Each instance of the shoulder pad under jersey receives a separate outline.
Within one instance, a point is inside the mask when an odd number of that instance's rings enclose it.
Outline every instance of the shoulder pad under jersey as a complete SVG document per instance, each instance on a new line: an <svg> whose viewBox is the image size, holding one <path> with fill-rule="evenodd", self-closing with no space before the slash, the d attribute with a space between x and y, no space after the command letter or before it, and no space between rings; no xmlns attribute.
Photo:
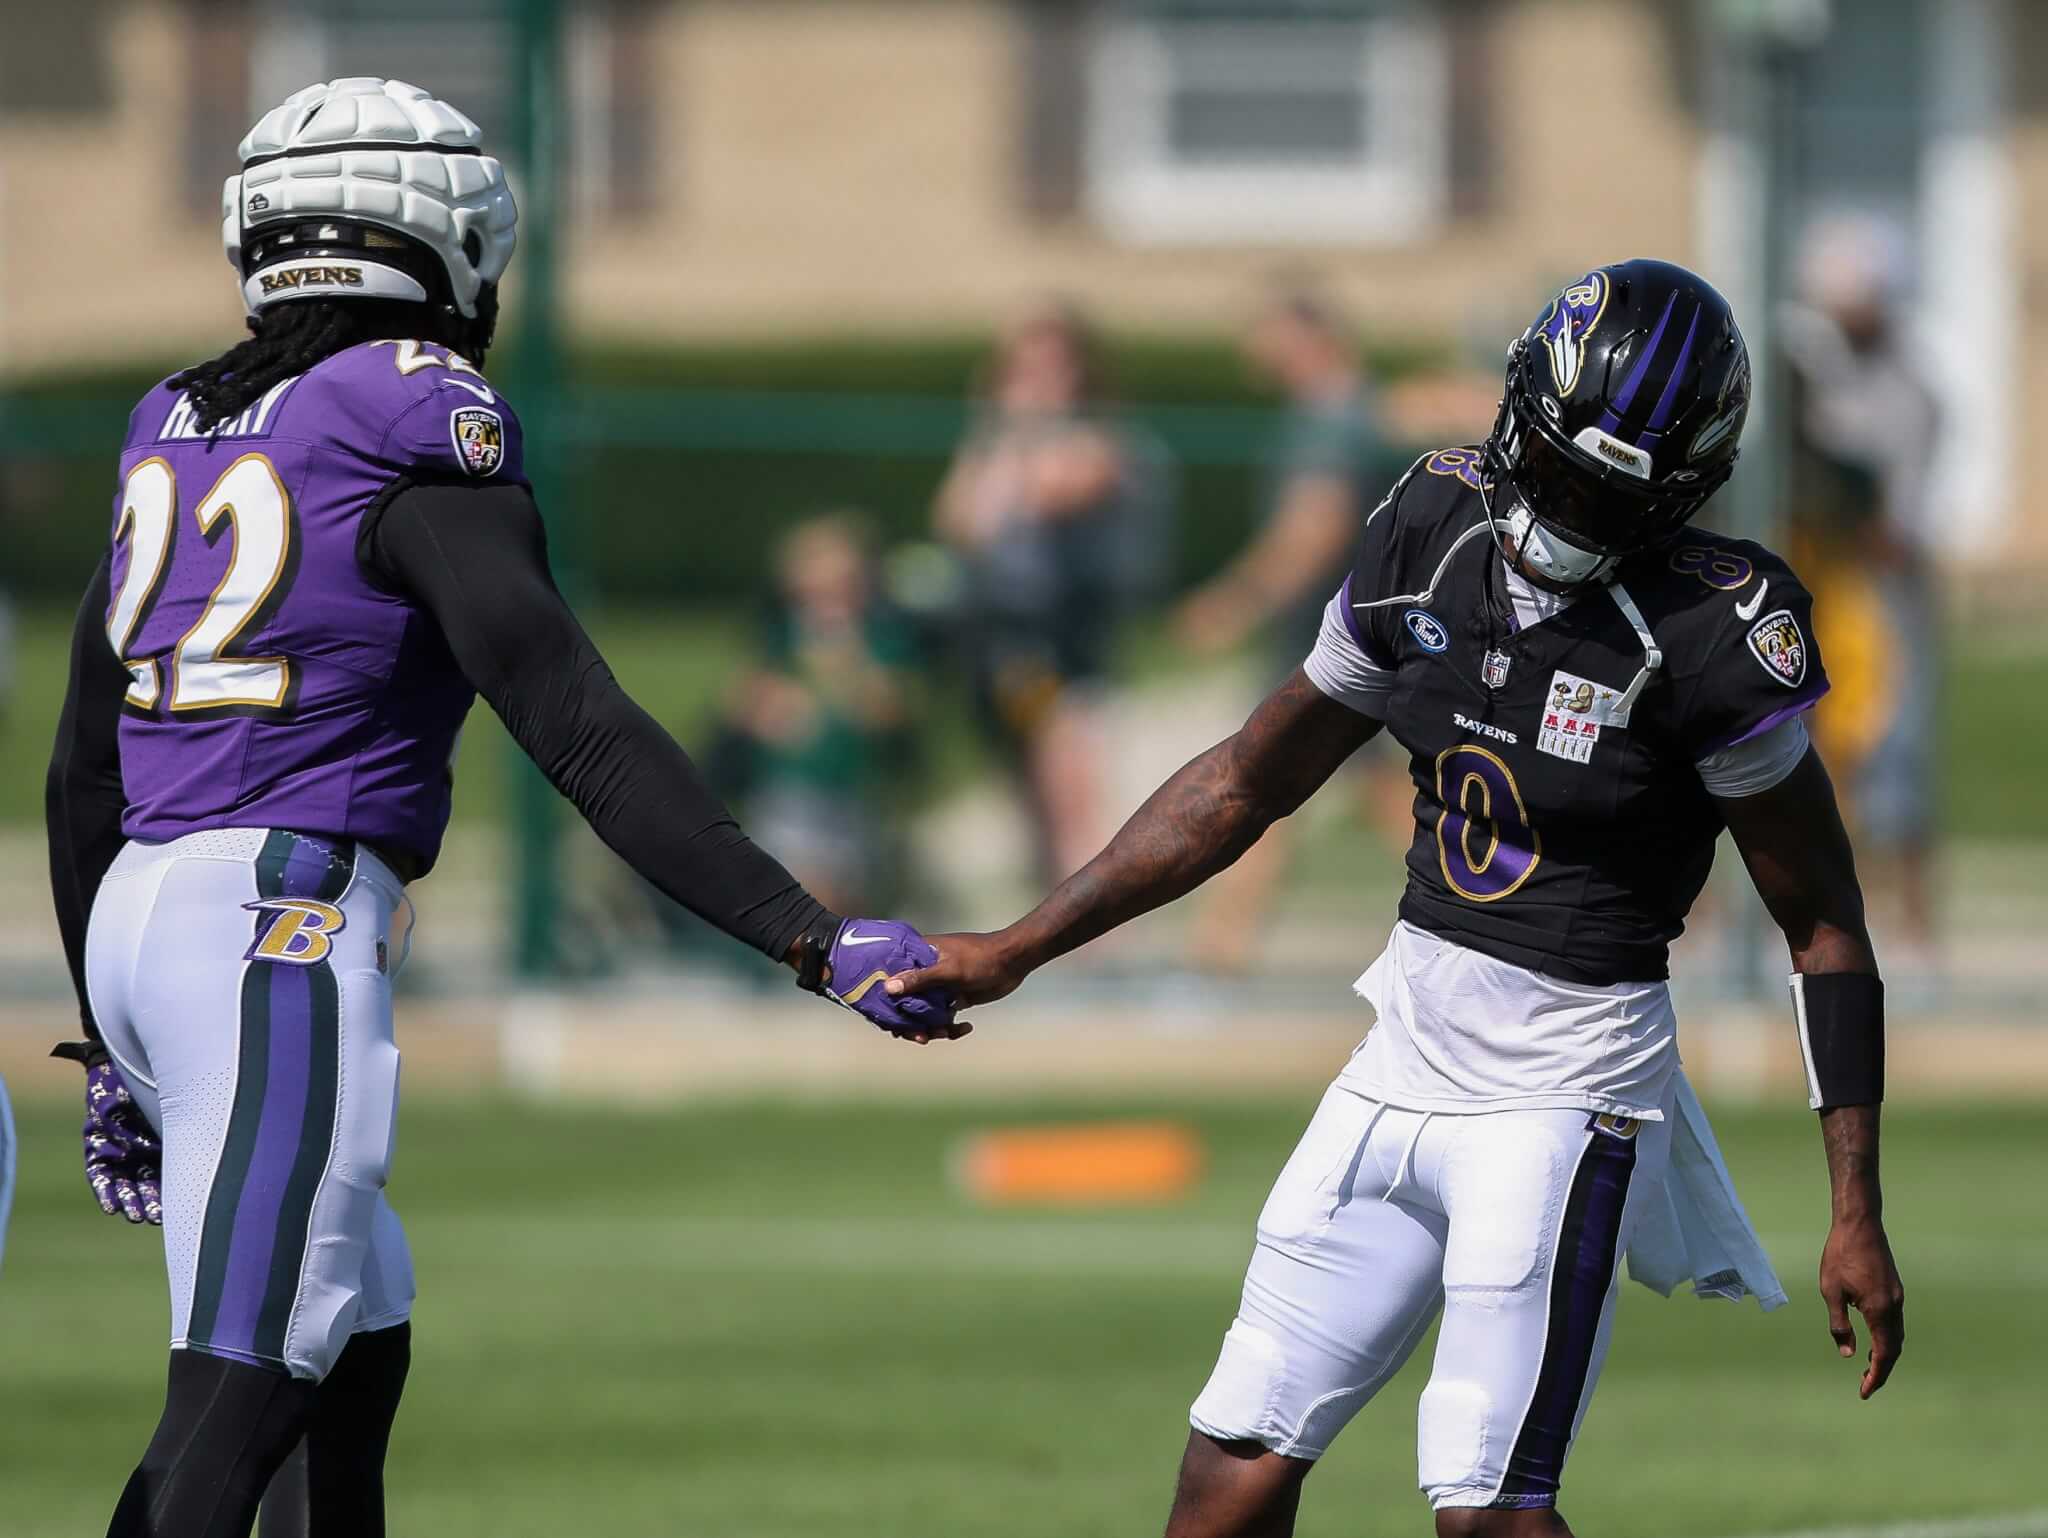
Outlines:
<svg viewBox="0 0 2048 1538"><path fill-rule="evenodd" d="M449 348L401 338L360 344L329 358L310 371L292 403L296 412L315 407L322 419L310 427L340 449L398 475L410 473L523 482L523 436L515 410L476 367Z"/></svg>
<svg viewBox="0 0 2048 1538"><path fill-rule="evenodd" d="M1470 539L1483 537L1489 523L1480 482L1480 449L1470 446L1437 450L1419 457L1368 517L1345 589L1346 601L1361 613L1379 613L1405 602L1428 602L1453 556Z"/></svg>
<svg viewBox="0 0 2048 1538"><path fill-rule="evenodd" d="M1673 544L1629 561L1618 577L1640 606L1665 658L1665 667L1675 689L1681 740L1695 759L1754 736L1813 705L1830 686L1813 634L1813 598L1786 562L1760 544L1690 527Z"/></svg>

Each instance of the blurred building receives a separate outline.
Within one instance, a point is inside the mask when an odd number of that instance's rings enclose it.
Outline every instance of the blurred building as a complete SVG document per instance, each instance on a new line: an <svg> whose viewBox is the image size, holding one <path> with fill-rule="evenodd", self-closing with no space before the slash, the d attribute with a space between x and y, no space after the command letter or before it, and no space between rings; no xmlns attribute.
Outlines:
<svg viewBox="0 0 2048 1538"><path fill-rule="evenodd" d="M571 324L600 335L736 337L981 329L1025 292L1062 290L1122 327L1214 329L1239 317L1254 279L1282 261L1316 260L1340 301L1375 335L1449 338L1489 357L1545 291L1593 261L1655 252L1693 263L1731 285L1757 232L1762 163L1749 109L1730 85L1723 25L1770 5L1680 0L593 0L570 6L566 142L575 219L564 233L563 293ZM305 80L351 72L398 73L461 103L492 132L517 111L503 18L519 8L475 0L74 0L9 17L0 58L0 376L212 346L237 318L217 244L217 188L252 117ZM2005 0L1835 0L1831 33L1803 58L1798 96L1811 210L1835 201L1897 219L1917 244L1919 309L1954 427L1944 448L1946 516L1964 552L2048 557L2048 491L2019 477L2012 448L2048 416L2048 314L2032 290L2048 258L2048 69L2048 12ZM1827 20L1825 0L1776 6Z"/></svg>

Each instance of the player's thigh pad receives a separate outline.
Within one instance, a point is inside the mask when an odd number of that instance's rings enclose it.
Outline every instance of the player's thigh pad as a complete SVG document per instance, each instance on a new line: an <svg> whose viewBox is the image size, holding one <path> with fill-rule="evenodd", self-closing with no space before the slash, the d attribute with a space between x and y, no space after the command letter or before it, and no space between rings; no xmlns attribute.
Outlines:
<svg viewBox="0 0 2048 1538"><path fill-rule="evenodd" d="M1603 1361L1617 1287L1618 1265L1638 1202L1662 1181L1669 1127L1569 1110L1499 1112L1439 1119L1432 1174L1450 1219L1443 1269L1444 1323L1418 1417L1418 1478L1435 1507L1527 1507L1554 1505L1566 1456Z"/></svg>
<svg viewBox="0 0 2048 1538"><path fill-rule="evenodd" d="M94 1004L112 1049L164 1139L165 1239L173 1302L173 1344L321 1378L356 1325L394 1139L398 1076L388 971L403 888L369 852L276 830L221 830L122 851L96 903L89 959ZM410 1260L400 1258L405 1291L409 1303Z"/></svg>
<svg viewBox="0 0 2048 1538"><path fill-rule="evenodd" d="M1253 1441L1292 1458L1314 1459L1401 1364L1435 1317L1445 1228L1441 1215L1405 1198L1396 1187L1420 1119L1333 1086L1277 1181L1261 1215L1241 1302L1211 1376L1189 1413L1193 1428L1221 1441Z"/></svg>

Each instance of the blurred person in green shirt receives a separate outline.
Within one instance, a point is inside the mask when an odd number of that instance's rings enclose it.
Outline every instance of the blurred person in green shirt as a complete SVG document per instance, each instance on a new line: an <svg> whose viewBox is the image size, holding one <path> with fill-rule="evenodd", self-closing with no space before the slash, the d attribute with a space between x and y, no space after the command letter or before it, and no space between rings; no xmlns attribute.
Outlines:
<svg viewBox="0 0 2048 1538"><path fill-rule="evenodd" d="M1350 328L1331 302L1305 285L1290 282L1271 291L1245 336L1243 350L1250 369L1283 392L1287 405L1264 478L1258 528L1234 561L1184 601L1175 620L1182 642L1197 653L1212 654L1237 648L1262 629L1270 634L1278 666L1293 667L1314 646L1330 589L1342 578L1368 512L1387 488L1378 408Z"/></svg>
<svg viewBox="0 0 2048 1538"><path fill-rule="evenodd" d="M1257 525L1248 543L1223 571L1186 598L1175 615L1175 630L1184 647L1197 655L1218 655L1238 648L1264 632L1268 670L1276 678L1300 663L1315 645L1328 594L1342 582L1365 521L1389 484L1378 404L1359 356L1357 338L1332 302L1304 283L1288 280L1273 286L1244 336L1243 351L1250 369L1282 392L1287 403L1263 482ZM1291 849L1285 831L1277 826L1211 886L1212 895L1197 917L1191 953L1211 969L1240 970L1249 962Z"/></svg>
<svg viewBox="0 0 2048 1538"><path fill-rule="evenodd" d="M878 597L857 516L841 512L800 523L784 537L777 554L778 597L764 628L758 660L739 680L728 699L726 715L741 755L749 824L782 853L785 863L828 907L860 912L886 884L895 856L873 832L884 820L853 809L882 805L886 785L905 767L904 729L911 721L909 670L916 664L916 636L906 620Z"/></svg>

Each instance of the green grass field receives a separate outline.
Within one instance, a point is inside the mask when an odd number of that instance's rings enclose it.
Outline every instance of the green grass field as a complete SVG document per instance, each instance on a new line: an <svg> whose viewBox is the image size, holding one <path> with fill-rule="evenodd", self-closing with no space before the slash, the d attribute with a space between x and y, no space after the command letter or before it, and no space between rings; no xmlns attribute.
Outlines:
<svg viewBox="0 0 2048 1538"><path fill-rule="evenodd" d="M1152 1535L1160 1526L1191 1400L1232 1310L1256 1208L1312 1105L1140 1106L1195 1122L1213 1151L1208 1180L1184 1205L1130 1213L978 1212L951 1194L942 1171L961 1131L999 1119L1056 1119L1061 1109L693 1107L626 1118L505 1101L413 1103L406 1113L393 1193L411 1229L421 1281L414 1374L392 1458L395 1535L769 1538L930 1535ZM1828 1340L1810 1281L1826 1210L1818 1141L1805 1114L1724 1114L1718 1126L1755 1217L1776 1251L1794 1303L1776 1314L1625 1289L1612 1363L1573 1460L1565 1508L1583 1535L1744 1535L2037 1508L2048 1358L2048 1120L2037 1110L1893 1110L1886 1119L1891 1226L1909 1288L1910 1348L1890 1389L1865 1406ZM43 1104L23 1113L24 1177L0 1298L0 1531L13 1538L97 1533L157 1411L166 1307L157 1243L94 1210L77 1171L73 1111ZM1428 1532L1414 1483L1413 1422L1427 1351L1352 1427L1308 1485L1301 1532L1325 1537Z"/></svg>

